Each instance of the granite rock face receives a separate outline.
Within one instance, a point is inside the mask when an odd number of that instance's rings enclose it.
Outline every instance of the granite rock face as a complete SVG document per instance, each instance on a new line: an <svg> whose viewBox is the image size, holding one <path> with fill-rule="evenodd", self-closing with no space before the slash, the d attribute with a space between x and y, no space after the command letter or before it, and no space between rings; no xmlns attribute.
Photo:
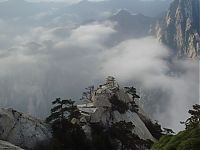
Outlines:
<svg viewBox="0 0 200 150"><path fill-rule="evenodd" d="M23 149L12 144L8 142L4 141L1 141L0 139L0 150L23 150Z"/></svg>
<svg viewBox="0 0 200 150"><path fill-rule="evenodd" d="M175 54L180 57L187 57L194 58L199 56L200 46L200 13L199 8L200 10L200 4L199 0L174 0L171 4L169 9L165 17L162 21L158 21L154 27L154 33L161 42L162 42L171 48Z"/></svg>
<svg viewBox="0 0 200 150"><path fill-rule="evenodd" d="M81 104L83 105L78 105L78 107L83 116L85 116L84 122L95 123L99 123L99 122L105 125L105 126L109 126L113 124L114 123L122 121L128 122L132 122L135 126L134 131L133 129L134 134L138 135L140 139L155 141L155 139L152 135L148 128L146 126L144 122L144 117L146 121L147 120L151 120L144 112L140 106L139 107L139 111L137 112L132 111L128 109L123 113L117 110L112 110L112 104L110 100L113 95L115 95L118 99L120 101L128 105L133 101L132 96L127 93L125 89L119 86L117 82L111 80L109 81L110 78L115 79L111 77L108 77L107 81L104 85L100 85L100 87L93 91L91 99L89 103ZM142 113L143 119L140 118L140 117ZM87 133L88 131L88 126L87 128Z"/></svg>
<svg viewBox="0 0 200 150"><path fill-rule="evenodd" d="M51 137L51 133L46 124L39 120L27 115L16 111L12 109L7 109L1 108L0 111L0 139L4 140L21 147L27 149L31 149L39 144L41 144L43 142L47 142Z"/></svg>

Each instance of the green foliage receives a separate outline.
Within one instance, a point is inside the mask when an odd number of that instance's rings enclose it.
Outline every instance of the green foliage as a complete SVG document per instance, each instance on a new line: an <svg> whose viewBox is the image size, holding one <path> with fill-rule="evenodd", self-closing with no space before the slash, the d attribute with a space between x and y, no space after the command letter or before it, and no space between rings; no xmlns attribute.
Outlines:
<svg viewBox="0 0 200 150"><path fill-rule="evenodd" d="M110 132L111 137L121 142L121 147L120 149L124 150L128 149L133 150L140 150L144 148L150 148L150 147L152 143L151 141L148 141L140 139L137 135L133 133L133 130L135 126L130 122L121 121L116 123L115 122L112 126L111 125Z"/></svg>
<svg viewBox="0 0 200 150"><path fill-rule="evenodd" d="M157 123L159 122L157 122L154 123L150 120L145 118L140 114L139 113L140 118L141 118L145 125L152 135L152 136L158 140L160 139L163 134L162 132L163 132L161 128L161 125Z"/></svg>
<svg viewBox="0 0 200 150"><path fill-rule="evenodd" d="M51 109L51 115L46 119L47 123L50 123L52 129L52 133L53 137L49 145L45 146L48 147L45 149L60 150L64 150L68 149L75 150L85 150L89 149L89 141L88 141L84 132L78 122L74 124L70 121L74 118L79 119L81 115L79 111L75 105L74 106L74 101L70 100L62 100L58 97L56 100L51 103L55 106Z"/></svg>
<svg viewBox="0 0 200 150"><path fill-rule="evenodd" d="M110 131L112 138L119 140L121 144L121 149L136 149L136 143L133 144L132 141L134 140L135 142L135 136L132 132L132 130L133 130L135 126L130 122L121 121L116 123L115 123L111 126Z"/></svg>
<svg viewBox="0 0 200 150"><path fill-rule="evenodd" d="M165 144L166 146L167 144L170 140L172 135L165 135L161 137L158 142L153 145L151 149L152 150L166 150L164 148Z"/></svg>
<svg viewBox="0 0 200 150"><path fill-rule="evenodd" d="M51 109L51 114L50 116L46 118L46 122L50 123L55 121L59 122L57 120L61 121L65 119L67 119L71 120L73 118L78 118L80 117L80 113L78 109L77 110L77 106L74 105L75 102L70 99L64 100L59 99L61 98L57 98L56 100L51 103L55 106Z"/></svg>
<svg viewBox="0 0 200 150"><path fill-rule="evenodd" d="M52 102L53 107L51 110L51 116L47 117L46 122L50 124L52 129L52 133L53 137L50 144L44 146L38 145L44 150L46 149L51 150L115 150L119 149L124 150L138 150L146 148L149 148L152 143L151 141L147 141L140 139L137 135L132 132L135 126L130 122L121 121L116 123L112 123L110 126L106 126L100 123L90 123L91 131L91 140L88 140L81 126L78 121L74 123L70 120L75 119L80 120L81 115L76 105L74 105L74 101L70 100L71 99L66 100L62 100L58 98ZM138 111L138 107L133 99L140 97L136 93L135 89L133 87L128 90L132 94L133 98L132 102L128 104L118 99L117 95L113 95L110 99L112 106L112 111L118 111L122 114L129 110L136 112ZM94 87L90 87L85 90L89 90L83 94L83 98L90 100L91 98L91 93Z"/></svg>
<svg viewBox="0 0 200 150"><path fill-rule="evenodd" d="M199 150L200 144L200 129L199 127L195 127L197 128L190 129L183 131L179 132L178 134L173 136L174 135L166 135L162 137L161 138L157 143L153 145L152 150Z"/></svg>
<svg viewBox="0 0 200 150"><path fill-rule="evenodd" d="M141 98L139 97L141 96L137 95L136 88L132 87L125 87L125 88L127 91L126 92L132 95L133 100L136 98Z"/></svg>
<svg viewBox="0 0 200 150"><path fill-rule="evenodd" d="M137 112L139 111L139 107L135 102L134 100L129 103L130 104L129 107L130 111L138 113Z"/></svg>
<svg viewBox="0 0 200 150"><path fill-rule="evenodd" d="M200 144L200 105L196 104L197 105L193 105L193 110L190 110L188 111L191 116L192 117L188 118L185 122L181 122L186 125L186 130L180 132L176 135L166 135L161 138L157 143L153 145L152 150L199 150ZM165 129L169 134L173 133L174 132L170 129Z"/></svg>
<svg viewBox="0 0 200 150"><path fill-rule="evenodd" d="M64 121L66 122L63 122L63 129L61 130L60 126L59 128L59 123L54 123L52 127L53 131L53 137L52 141L54 148L54 150L63 150L67 149L76 150L86 150L90 148L89 142L87 139L85 134L80 125L76 124L72 124L72 123L68 121Z"/></svg>
<svg viewBox="0 0 200 150"><path fill-rule="evenodd" d="M120 100L118 98L116 95L113 95L110 99L110 101L112 105L112 111L118 111L122 114L124 114L129 108L127 104Z"/></svg>
<svg viewBox="0 0 200 150"><path fill-rule="evenodd" d="M154 138L159 139L161 139L159 138L163 135L162 132L161 125L156 122L155 124L151 122L152 123L148 126L147 127L151 134L152 134Z"/></svg>
<svg viewBox="0 0 200 150"><path fill-rule="evenodd" d="M125 150L129 149L130 150L140 150L143 148L151 148L149 147L153 144L152 143L151 141L146 141L141 139L136 135L132 132L135 126L130 122L121 121L119 122L113 123L110 127L106 127L103 125L99 123L91 124L92 134L92 149L95 150L117 150L115 149Z"/></svg>
<svg viewBox="0 0 200 150"><path fill-rule="evenodd" d="M188 113L192 116L185 121L186 122L182 122L180 123L185 124L187 130L188 129L194 128L200 125L200 105L199 104L195 104L194 106L193 104L193 110L189 110Z"/></svg>
<svg viewBox="0 0 200 150"><path fill-rule="evenodd" d="M115 150L117 149L117 145L112 141L109 133L109 129L108 128L104 128L106 127L100 123L92 123L91 125L90 123L91 129L91 134L92 138L91 143L92 150Z"/></svg>
<svg viewBox="0 0 200 150"><path fill-rule="evenodd" d="M164 128L163 127L163 132L167 135L171 135L175 133L172 129Z"/></svg>
<svg viewBox="0 0 200 150"><path fill-rule="evenodd" d="M92 100L92 94L94 91L94 86L90 86L84 89L86 90L86 91L82 93L82 97L81 100L87 100L91 102L92 102L91 98Z"/></svg>
<svg viewBox="0 0 200 150"><path fill-rule="evenodd" d="M138 112L139 110L139 106L136 104L135 99L136 98L141 98L139 97L141 96L137 95L136 88L132 87L125 87L126 91L126 93L127 93L132 95L132 100L134 100L129 103L130 105L130 110L133 112Z"/></svg>

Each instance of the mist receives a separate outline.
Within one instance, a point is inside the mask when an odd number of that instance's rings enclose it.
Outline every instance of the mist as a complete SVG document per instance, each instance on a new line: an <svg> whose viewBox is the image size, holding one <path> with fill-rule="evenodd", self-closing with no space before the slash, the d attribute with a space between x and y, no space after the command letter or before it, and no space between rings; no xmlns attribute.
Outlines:
<svg viewBox="0 0 200 150"><path fill-rule="evenodd" d="M193 104L198 103L199 95L199 64L198 60L179 60L175 58L169 61L170 51L164 46L160 44L157 40L152 37L147 37L142 39L124 41L115 47L113 47L111 51L108 52L108 56L106 60L103 64L103 71L102 69L104 75L109 74L117 77L119 81L126 84L130 83L134 84L139 88L141 97L140 101L144 105L144 109L149 111L153 118L159 121L163 126L173 128L176 132L185 127L180 125L180 121L185 120L188 116L187 111L191 108Z"/></svg>
<svg viewBox="0 0 200 150"><path fill-rule="evenodd" d="M88 16L85 16L83 23L79 19L79 15L72 13L67 13L62 15L53 9L49 11L37 11L37 13L28 15L26 19L22 17L10 17L0 18L0 107L11 107L20 111L28 113L41 118L45 118L49 113L51 106L51 101L58 97L65 98L71 98L78 102L85 87L102 83L106 77L110 75L114 76L121 86L133 85L136 86L141 97L140 102L144 109L153 119L157 120L165 127L173 128L175 130L179 130L183 127L178 122L183 121L187 118L187 111L193 104L198 103L199 97L199 68L197 60L180 60L171 57L171 51L152 36L148 36L139 38L112 38L120 35L116 29L116 23L107 19L100 21L96 20L88 22ZM98 13L101 17L102 12ZM122 39L119 41L114 39Z"/></svg>

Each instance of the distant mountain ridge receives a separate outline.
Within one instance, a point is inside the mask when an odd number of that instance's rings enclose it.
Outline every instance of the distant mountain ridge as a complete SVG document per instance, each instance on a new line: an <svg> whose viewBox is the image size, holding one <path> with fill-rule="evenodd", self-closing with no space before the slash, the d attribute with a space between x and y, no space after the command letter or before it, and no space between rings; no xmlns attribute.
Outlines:
<svg viewBox="0 0 200 150"><path fill-rule="evenodd" d="M146 16L156 16L160 13L166 10L167 10L171 0L166 0L162 1L158 0L147 1L135 0L108 0L95 2L93 1L91 1L85 0L78 3L68 7L68 11L80 10L83 14L87 12L95 12L96 10L104 12L105 11L111 11L113 12L117 10L118 9L127 9L131 12L136 13L141 13L145 15Z"/></svg>
<svg viewBox="0 0 200 150"><path fill-rule="evenodd" d="M30 2L23 0L9 0L1 2L0 3L0 18L5 19L15 18L22 17L26 17L35 15L42 12L49 11L52 9L57 8L59 8L64 7L62 6L66 4L64 2L60 3L52 2L38 2L36 3Z"/></svg>
<svg viewBox="0 0 200 150"><path fill-rule="evenodd" d="M199 56L200 46L200 28L199 24L200 18L200 4L199 0L174 0L171 4L166 16L163 20L157 23L155 27L155 32L154 32L159 40L174 50L174 53L179 57L187 57L194 58Z"/></svg>
<svg viewBox="0 0 200 150"><path fill-rule="evenodd" d="M147 35L148 35L149 30L150 26L155 20L156 19L152 17L144 16L144 15L140 13L136 14L131 14L128 10L124 9L122 9L108 19L115 22L117 22L117 24L115 27L115 28L119 33L121 36L125 36L128 38L138 38L143 37Z"/></svg>

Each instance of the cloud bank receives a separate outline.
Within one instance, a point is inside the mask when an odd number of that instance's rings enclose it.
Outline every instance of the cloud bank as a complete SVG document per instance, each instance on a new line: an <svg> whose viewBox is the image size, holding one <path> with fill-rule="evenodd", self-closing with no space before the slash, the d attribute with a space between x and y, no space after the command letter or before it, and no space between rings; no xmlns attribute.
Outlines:
<svg viewBox="0 0 200 150"><path fill-rule="evenodd" d="M153 118L159 120L163 126L167 127L172 128L177 131L181 129L179 122L185 120L187 116L187 112L192 106L192 105L199 102L199 65L198 61L188 60L181 60L173 59L169 61L170 54L168 49L162 45L155 39L151 37L147 37L142 39L125 41L114 47L106 53L107 56L103 65L104 66L102 71L104 75L109 74L115 76L123 83L129 83L131 82L136 83L141 90L141 101L145 103L145 108L151 112Z"/></svg>
<svg viewBox="0 0 200 150"><path fill-rule="evenodd" d="M123 85L135 83L139 88L145 107L152 115L156 119L160 121L164 126L176 129L181 128L176 124L185 119L188 108L195 103L198 97L198 83L196 78L198 73L198 65L194 62L169 59L170 54L169 50L152 37L148 37L140 39L131 39L118 42L111 39L117 31L113 30L115 25L111 22L94 22L89 24L73 26L60 26L60 24L56 26L33 26L25 28L22 31L12 27L8 22L2 20L0 23L0 30L1 31L0 40L0 106L13 107L22 111L41 117L45 117L49 111L51 101L57 97L79 99L85 87L92 84L96 85L101 82L107 75L113 75Z"/></svg>

